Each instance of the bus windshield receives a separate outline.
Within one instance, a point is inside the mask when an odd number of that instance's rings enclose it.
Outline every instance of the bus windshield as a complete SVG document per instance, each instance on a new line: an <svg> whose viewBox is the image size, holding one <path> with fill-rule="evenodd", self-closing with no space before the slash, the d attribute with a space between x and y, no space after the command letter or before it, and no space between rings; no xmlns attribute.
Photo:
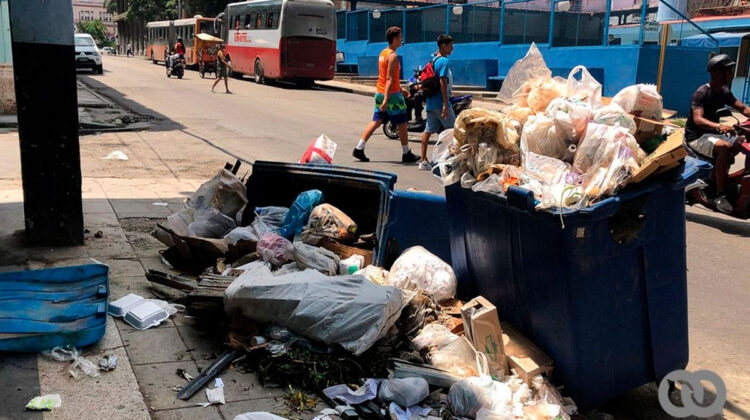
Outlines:
<svg viewBox="0 0 750 420"><path fill-rule="evenodd" d="M214 29L214 23L215 22L211 21L201 20L203 21L199 21L199 33L206 33L215 36L217 35L215 30Z"/></svg>

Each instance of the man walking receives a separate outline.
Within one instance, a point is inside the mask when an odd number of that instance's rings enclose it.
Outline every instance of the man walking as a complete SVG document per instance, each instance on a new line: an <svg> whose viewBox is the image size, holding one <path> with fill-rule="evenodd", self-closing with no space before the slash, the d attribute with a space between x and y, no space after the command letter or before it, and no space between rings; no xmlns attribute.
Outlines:
<svg viewBox="0 0 750 420"><path fill-rule="evenodd" d="M402 43L402 30L396 26L388 28L386 35L389 46L379 54L379 76L377 84L377 92L375 96L375 109L372 122L366 127L358 143L353 152L353 156L363 162L369 161L365 154L366 143L377 128L384 123L390 122L398 127L400 140L402 147L402 163L412 163L417 161L418 157L412 153L408 145L407 119L406 106L404 95L408 96L408 92L402 89L400 85L400 66L396 52Z"/></svg>
<svg viewBox="0 0 750 420"><path fill-rule="evenodd" d="M133 52L131 43L128 43L127 45L126 56L128 57L133 56Z"/></svg>
<svg viewBox="0 0 750 420"><path fill-rule="evenodd" d="M429 140L432 134L437 133L445 129L449 129L454 127L456 117L451 105L450 101L452 86L452 74L449 61L447 57L452 53L454 47L453 43L453 39L450 35L441 34L437 39L437 44L439 49L437 55L433 58L432 63L436 77L439 79L439 90L427 98L426 103L426 109L427 117L425 130L421 138L421 160L419 166L419 170L431 170L431 165L427 158L427 150Z"/></svg>

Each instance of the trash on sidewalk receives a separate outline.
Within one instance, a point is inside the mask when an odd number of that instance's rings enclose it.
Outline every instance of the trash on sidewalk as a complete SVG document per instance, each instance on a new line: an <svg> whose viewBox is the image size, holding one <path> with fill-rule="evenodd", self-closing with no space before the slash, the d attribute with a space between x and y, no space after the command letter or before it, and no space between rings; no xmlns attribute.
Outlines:
<svg viewBox="0 0 750 420"><path fill-rule="evenodd" d="M100 369L104 371L109 371L113 370L117 367L117 363L118 359L116 355L112 353L108 353L100 359L98 364Z"/></svg>
<svg viewBox="0 0 750 420"><path fill-rule="evenodd" d="M505 376L508 372L508 366L503 345L503 335L497 312L496 307L483 297L479 296L466 303L461 309L461 314L463 321L465 335L477 350L482 352L487 358L490 373L495 377L499 378Z"/></svg>
<svg viewBox="0 0 750 420"><path fill-rule="evenodd" d="M109 304L109 314L115 317L122 317L125 322L139 330L143 330L157 326L174 314L185 309L184 305L172 304L162 300L152 299L144 299L143 297L133 294L129 294Z"/></svg>
<svg viewBox="0 0 750 420"><path fill-rule="evenodd" d="M189 382L193 380L195 378L184 369L180 368L175 371L176 375L184 379Z"/></svg>
<svg viewBox="0 0 750 420"><path fill-rule="evenodd" d="M517 330L507 323L503 322L501 325L503 336L503 347L510 367L514 369L519 378L527 384L531 384L532 380L539 375L545 374L549 375L553 369L554 365L552 359L548 356L532 342L525 337Z"/></svg>
<svg viewBox="0 0 750 420"><path fill-rule="evenodd" d="M272 264L277 267L282 265L293 258L294 250L291 243L285 238L274 233L266 233L259 240L256 247L256 251L259 257L264 261Z"/></svg>
<svg viewBox="0 0 750 420"><path fill-rule="evenodd" d="M111 152L105 157L102 159L109 160L117 160L126 161L129 159L127 155L121 151L117 150Z"/></svg>
<svg viewBox="0 0 750 420"><path fill-rule="evenodd" d="M62 400L60 394L48 394L41 396L35 397L25 406L26 410L33 411L51 411L56 408L60 408L62 405Z"/></svg>
<svg viewBox="0 0 750 420"><path fill-rule="evenodd" d="M351 405L357 405L376 398L378 393L378 382L374 379L367 379L362 387L361 385L356 391L351 389L346 384L341 384L332 386L323 390L323 393L329 398L334 401L339 401Z"/></svg>
<svg viewBox="0 0 750 420"><path fill-rule="evenodd" d="M209 367L205 369L196 377L183 387L176 397L179 399L186 400L190 398L204 386L213 378L220 373L236 359L240 356L240 352L233 350L227 350L218 357ZM216 389L222 389L222 398L223 396L223 386Z"/></svg>
<svg viewBox="0 0 750 420"><path fill-rule="evenodd" d="M208 402L197 403L195 404L204 408L211 405L218 404L226 404L224 393L224 389L222 385L222 387L206 388L205 392Z"/></svg>
<svg viewBox="0 0 750 420"><path fill-rule="evenodd" d="M452 298L456 292L457 283L455 275L451 267L439 258L419 245L405 250L394 263L391 268L387 280L389 284L404 289L422 291L432 296L439 302Z"/></svg>
<svg viewBox="0 0 750 420"><path fill-rule="evenodd" d="M57 361L66 362L72 362L72 363L68 371L73 378L78 379L81 377L81 372L90 377L96 377L100 375L99 371L99 367L87 359L81 356L81 352L75 348L70 346L58 347L42 352L43 355L51 358Z"/></svg>
<svg viewBox="0 0 750 420"><path fill-rule="evenodd" d="M299 163L331 164L338 145L324 134L322 134L314 140L313 140L306 150Z"/></svg>
<svg viewBox="0 0 750 420"><path fill-rule="evenodd" d="M322 202L323 198L322 192L318 190L311 190L300 193L292 204L279 231L280 235L290 240L300 233L306 225L313 210L317 206Z"/></svg>
<svg viewBox="0 0 750 420"><path fill-rule="evenodd" d="M378 393L378 399L382 402L395 403L402 407L412 407L423 401L429 394L429 385L425 379L421 378L395 378L384 380L381 384Z"/></svg>
<svg viewBox="0 0 750 420"><path fill-rule="evenodd" d="M308 220L307 226L303 230L301 239L308 244L316 245L321 238L325 237L342 242L350 242L355 239L357 232L357 224L347 215L337 208L329 204L320 204L314 208Z"/></svg>
<svg viewBox="0 0 750 420"><path fill-rule="evenodd" d="M233 420L287 420L286 418L273 414L266 412L249 412L235 416Z"/></svg>

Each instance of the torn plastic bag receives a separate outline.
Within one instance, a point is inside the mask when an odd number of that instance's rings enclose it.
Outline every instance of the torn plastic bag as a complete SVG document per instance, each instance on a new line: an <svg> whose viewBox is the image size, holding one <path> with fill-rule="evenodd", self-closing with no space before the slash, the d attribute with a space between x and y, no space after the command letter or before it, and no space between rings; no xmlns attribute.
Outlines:
<svg viewBox="0 0 750 420"><path fill-rule="evenodd" d="M555 99L565 95L566 89L565 80L559 77L548 79L540 78L528 83L528 93L526 97L526 103L532 112L539 113L544 112L550 103Z"/></svg>
<svg viewBox="0 0 750 420"><path fill-rule="evenodd" d="M282 326L311 340L316 340L329 345L338 344L356 355L360 355L386 334L399 317L406 302L400 289L389 286L378 286L361 276L346 276L328 277L312 269L277 277L251 276L244 274L235 280L226 290L224 302L225 311L231 315L238 313L254 321Z"/></svg>
<svg viewBox="0 0 750 420"><path fill-rule="evenodd" d="M460 417L476 418L479 411L484 408L492 409L496 407L502 407L507 406L512 399L512 393L509 386L505 383L496 381L490 376L485 355L477 352L475 360L477 367L478 375L460 380L451 386L447 396L448 407L453 415Z"/></svg>
<svg viewBox="0 0 750 420"><path fill-rule="evenodd" d="M188 225L188 236L206 238L223 238L225 235L236 227L236 222L233 218L223 214L216 208L208 208L194 211L194 221Z"/></svg>
<svg viewBox="0 0 750 420"><path fill-rule="evenodd" d="M452 128L442 131L438 136L438 140L434 146L432 151L431 158L430 162L434 163L442 161L450 157L452 153L452 149L455 145L454 138L454 129Z"/></svg>
<svg viewBox="0 0 750 420"><path fill-rule="evenodd" d="M567 143L578 143L585 131L588 123L593 117L592 111L589 105L586 103L566 98L558 98L551 101L546 110L546 114L553 120L558 135L564 139Z"/></svg>
<svg viewBox="0 0 750 420"><path fill-rule="evenodd" d="M453 334L446 326L436 323L426 325L412 341L414 345L418 349L437 347L443 346L459 338L460 336Z"/></svg>
<svg viewBox="0 0 750 420"><path fill-rule="evenodd" d="M535 43L532 43L529 49L524 57L516 61L507 73L506 77L498 94L497 99L506 104L512 104L514 93L528 81L540 78L550 79L552 73L547 66L541 53Z"/></svg>
<svg viewBox="0 0 750 420"><path fill-rule="evenodd" d="M624 111L633 115L656 120L662 120L663 106L662 96L658 93L655 85L649 84L636 84L624 88L613 97L612 103L620 106Z"/></svg>
<svg viewBox="0 0 750 420"><path fill-rule="evenodd" d="M545 115L541 114L540 115L530 116L526 124L524 125L521 137L520 148L524 155L531 152L558 159L562 159L565 156L568 146L564 138L560 136L553 120Z"/></svg>
<svg viewBox="0 0 750 420"><path fill-rule="evenodd" d="M578 147L573 164L573 168L580 173L586 173L597 159L602 160L597 157L605 151L601 147L602 143L617 142L624 144L631 149L633 156L641 156L640 148L635 139L627 130L621 127L615 127L594 123L590 123L587 127L584 137Z"/></svg>
<svg viewBox="0 0 750 420"><path fill-rule="evenodd" d="M306 243L316 238L320 239L326 237L342 242L352 241L355 239L357 231L357 225L351 218L342 211L335 207L329 204L322 204L315 207L310 215L308 223L303 233L307 238ZM314 241L315 245L318 242Z"/></svg>
<svg viewBox="0 0 750 420"><path fill-rule="evenodd" d="M536 114L528 107L522 107L515 105L511 105L502 111L512 119L519 122L523 126L527 121L530 116Z"/></svg>
<svg viewBox="0 0 750 420"><path fill-rule="evenodd" d="M257 236L260 237L267 233L277 233L283 224L289 209L285 207L278 207L270 206L268 207L259 207L254 210L255 218L251 224Z"/></svg>
<svg viewBox="0 0 750 420"><path fill-rule="evenodd" d="M254 230L252 226L245 226L243 227L237 227L229 232L224 237L230 244L235 245L241 241L253 241L257 242L259 239L256 235Z"/></svg>
<svg viewBox="0 0 750 420"><path fill-rule="evenodd" d="M268 262L278 267L292 259L293 253L293 248L291 242L277 234L273 233L270 233L263 235L257 244L256 251L258 255L263 261Z"/></svg>
<svg viewBox="0 0 750 420"><path fill-rule="evenodd" d="M392 266L387 279L390 285L409 290L420 290L431 296L439 302L450 299L455 295L457 282L452 267L421 246L415 246L408 249L401 254Z"/></svg>
<svg viewBox="0 0 750 420"><path fill-rule="evenodd" d="M323 201L322 192L318 190L309 190L299 194L293 203L285 217L283 224L278 233L282 236L290 240L300 233L307 222L313 209Z"/></svg>
<svg viewBox="0 0 750 420"><path fill-rule="evenodd" d="M524 164L525 173L545 184L555 184L561 182L567 173L572 170L572 166L562 160L529 152L526 156Z"/></svg>
<svg viewBox="0 0 750 420"><path fill-rule="evenodd" d="M585 66L580 65L573 68L569 74L567 81L566 97L588 103L592 110L596 110L602 106L602 85L590 74ZM581 76L580 81L575 77L580 70Z"/></svg>
<svg viewBox="0 0 750 420"><path fill-rule="evenodd" d="M411 407L423 401L429 394L429 385L424 378L416 377L406 378L388 379L382 382L378 394L378 399L382 402L394 402L402 407Z"/></svg>
<svg viewBox="0 0 750 420"><path fill-rule="evenodd" d="M477 366L477 354L475 350L465 337L460 337L459 339L451 341L430 353L431 359L431 363L434 367L445 370L459 377L470 377L479 375L480 371Z"/></svg>
<svg viewBox="0 0 750 420"><path fill-rule="evenodd" d="M228 217L235 219L237 212L247 204L246 189L242 182L228 170L222 169L216 176L200 186L197 191L188 198L186 203L186 207L197 209L215 208Z"/></svg>
<svg viewBox="0 0 750 420"><path fill-rule="evenodd" d="M275 276L279 276L287 274L301 271L298 267L296 262L290 262L290 263L282 265L280 268L272 273Z"/></svg>
<svg viewBox="0 0 750 420"><path fill-rule="evenodd" d="M486 192L492 194L501 195L505 192L505 188L503 187L502 180L501 176L493 173L490 176L483 180L478 182L471 186L472 191L477 192L481 191Z"/></svg>
<svg viewBox="0 0 750 420"><path fill-rule="evenodd" d="M354 275L361 275L367 278L375 284L382 285L387 285L387 277L389 272L383 268L372 265L368 265L368 266L362 269L355 272Z"/></svg>
<svg viewBox="0 0 750 420"><path fill-rule="evenodd" d="M293 247L293 256L298 266L301 270L308 269L312 269L333 277L337 274L340 257L327 249L306 244L302 242L294 242Z"/></svg>
<svg viewBox="0 0 750 420"><path fill-rule="evenodd" d="M323 133L319 137L312 141L303 155L299 163L331 164L337 148L337 144Z"/></svg>
<svg viewBox="0 0 750 420"><path fill-rule="evenodd" d="M70 375L76 379L80 379L81 375L76 368L77 368L84 374L91 377L96 377L100 376L99 367L87 359L81 356L81 352L72 346L67 346L63 347L56 347L50 350L43 351L42 354L57 361L68 362L68 361L73 362L70 367L69 370Z"/></svg>

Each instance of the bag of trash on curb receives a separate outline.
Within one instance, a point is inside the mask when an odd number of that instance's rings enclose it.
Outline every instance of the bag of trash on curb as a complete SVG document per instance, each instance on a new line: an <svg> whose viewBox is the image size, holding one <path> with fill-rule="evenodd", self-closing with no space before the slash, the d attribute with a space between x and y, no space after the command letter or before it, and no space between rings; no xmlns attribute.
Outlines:
<svg viewBox="0 0 750 420"><path fill-rule="evenodd" d="M306 243L311 243L316 238L320 239L326 237L334 239L341 242L345 242L354 240L357 233L357 224L346 214L337 208L329 204L320 204L314 208L310 215L307 225L303 233L307 238Z"/></svg>
<svg viewBox="0 0 750 420"><path fill-rule="evenodd" d="M319 137L312 141L303 155L299 163L303 164L307 163L324 164L331 164L337 148L337 144L323 133Z"/></svg>
<svg viewBox="0 0 750 420"><path fill-rule="evenodd" d="M651 84L637 84L626 87L620 91L613 97L612 102L620 107L626 112L633 115L656 120L662 120L663 106L662 97L658 92L656 86Z"/></svg>
<svg viewBox="0 0 750 420"><path fill-rule="evenodd" d="M312 269L333 277L337 274L340 257L334 253L322 247L317 247L300 242L293 243L293 257L301 270Z"/></svg>
<svg viewBox="0 0 750 420"><path fill-rule="evenodd" d="M592 110L596 110L602 106L602 86L589 72L585 66L580 65L573 68L569 74L567 81L567 87L565 97L587 103ZM579 80L574 77L581 71L581 79Z"/></svg>
<svg viewBox="0 0 750 420"><path fill-rule="evenodd" d="M439 258L421 246L415 246L408 249L401 254L392 266L387 279L388 283L399 288L410 290L419 290L431 296L439 302L453 298L456 292L457 282L455 274L450 266Z"/></svg>
<svg viewBox="0 0 750 420"><path fill-rule="evenodd" d="M218 209L214 208L194 210L194 221L188 225L188 236L207 238L221 238L236 227L236 223L234 219L221 213Z"/></svg>
<svg viewBox="0 0 750 420"><path fill-rule="evenodd" d="M318 190L309 190L299 194L293 203L285 217L283 224L278 233L291 241L297 234L301 233L303 228L307 223L311 213L315 207L319 205L322 201L322 192Z"/></svg>
<svg viewBox="0 0 750 420"><path fill-rule="evenodd" d="M551 72L547 66L541 53L535 43L532 43L524 57L516 61L508 71L500 90L497 95L497 99L504 103L509 104L513 101L514 94L528 81L541 78L548 79L551 77Z"/></svg>
<svg viewBox="0 0 750 420"><path fill-rule="evenodd" d="M293 253L293 248L291 242L284 238L274 233L268 233L261 237L257 244L256 251L258 255L263 261L268 262L278 267L292 259Z"/></svg>
<svg viewBox="0 0 750 420"><path fill-rule="evenodd" d="M411 407L423 401L429 394L429 384L424 378L416 377L411 378L387 379L381 383L378 393L378 399L382 402L394 402L402 407Z"/></svg>
<svg viewBox="0 0 750 420"><path fill-rule="evenodd" d="M246 191L244 184L234 175L226 169L222 169L218 174L211 179L200 186L187 200L186 207L197 209L215 208L223 214L234 219L239 210L245 206L247 202Z"/></svg>
<svg viewBox="0 0 750 420"><path fill-rule="evenodd" d="M417 349L440 347L446 345L460 337L452 333L446 326L436 323L425 325L417 336L411 341Z"/></svg>
<svg viewBox="0 0 750 420"><path fill-rule="evenodd" d="M403 293L400 289L390 286L378 286L361 276L343 276L329 277L312 269L280 276L253 276L246 273L239 277L225 290L224 309L228 315L240 314L254 321L281 326L308 339L319 341L328 345L338 344L355 355L360 355L386 334L398 319L405 304Z"/></svg>

